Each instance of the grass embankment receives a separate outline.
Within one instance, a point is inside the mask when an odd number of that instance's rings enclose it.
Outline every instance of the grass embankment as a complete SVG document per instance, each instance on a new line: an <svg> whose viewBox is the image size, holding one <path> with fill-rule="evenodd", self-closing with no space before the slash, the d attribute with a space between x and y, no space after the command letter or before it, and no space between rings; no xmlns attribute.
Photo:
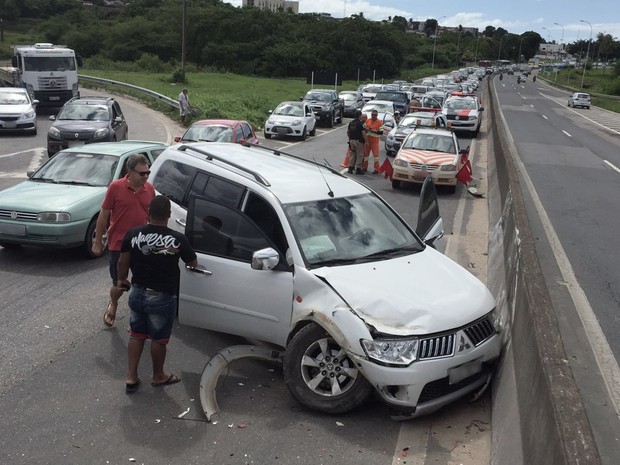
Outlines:
<svg viewBox="0 0 620 465"><path fill-rule="evenodd" d="M276 79L238 75L227 73L201 72L186 72L187 84L171 83L172 72L163 73L117 71L82 68L79 73L131 84L151 90L176 100L182 88L187 87L192 105L200 110L199 118L222 118L247 120L256 128L261 128L270 113L280 102L288 100L299 100L312 87L303 79ZM125 89L117 88L112 90L132 95L143 100L151 106L172 116L178 114L176 110L165 104L155 101L136 92L130 92ZM417 79L442 71L421 68L403 78ZM337 91L357 89L358 83L354 81L344 81ZM316 88L333 86L315 85Z"/></svg>

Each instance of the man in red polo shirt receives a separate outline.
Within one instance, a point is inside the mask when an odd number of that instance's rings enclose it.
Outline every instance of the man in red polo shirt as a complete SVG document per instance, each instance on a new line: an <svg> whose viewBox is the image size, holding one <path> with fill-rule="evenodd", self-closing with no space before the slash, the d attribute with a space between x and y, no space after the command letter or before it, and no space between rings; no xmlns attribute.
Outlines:
<svg viewBox="0 0 620 465"><path fill-rule="evenodd" d="M144 225L148 222L148 208L150 203L155 196L155 191L153 187L147 180L150 173L148 160L143 154L132 154L127 159L127 175L111 183L108 187L96 225L95 238L92 248L93 254L100 256L103 252L103 236L107 228L109 256L109 269L113 284L110 289L110 300L103 317L104 324L109 327L113 326L116 316L118 301L124 290L117 287L117 265L123 239L128 230L134 227Z"/></svg>

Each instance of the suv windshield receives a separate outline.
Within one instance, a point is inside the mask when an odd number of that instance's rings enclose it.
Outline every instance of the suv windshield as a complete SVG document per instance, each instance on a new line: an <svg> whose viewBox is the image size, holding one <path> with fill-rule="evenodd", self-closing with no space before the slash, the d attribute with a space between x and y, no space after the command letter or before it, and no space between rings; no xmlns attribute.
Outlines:
<svg viewBox="0 0 620 465"><path fill-rule="evenodd" d="M420 241L398 216L374 195L367 194L361 196L321 200L303 203L291 204L285 207L292 228L298 240L306 262L313 268L337 263L348 264L362 261L386 259L406 255L423 250L424 246Z"/></svg>
<svg viewBox="0 0 620 465"><path fill-rule="evenodd" d="M331 96L329 93L323 92L308 92L305 97L305 100L320 101L327 102L331 101Z"/></svg>

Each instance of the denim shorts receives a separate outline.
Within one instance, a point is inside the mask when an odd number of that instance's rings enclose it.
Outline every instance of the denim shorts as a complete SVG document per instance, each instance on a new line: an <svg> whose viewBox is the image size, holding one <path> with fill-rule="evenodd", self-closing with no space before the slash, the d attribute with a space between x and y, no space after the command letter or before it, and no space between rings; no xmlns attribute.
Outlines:
<svg viewBox="0 0 620 465"><path fill-rule="evenodd" d="M166 344L169 340L174 322L177 305L177 295L175 294L155 291L147 288L136 286L132 286L129 296L130 318L130 337L137 339L147 339L149 338L162 344Z"/></svg>

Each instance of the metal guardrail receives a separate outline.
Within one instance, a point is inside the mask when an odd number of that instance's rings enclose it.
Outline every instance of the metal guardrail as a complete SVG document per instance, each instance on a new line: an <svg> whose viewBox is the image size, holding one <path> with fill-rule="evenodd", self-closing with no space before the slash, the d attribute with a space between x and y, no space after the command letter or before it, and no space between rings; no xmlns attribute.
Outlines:
<svg viewBox="0 0 620 465"><path fill-rule="evenodd" d="M573 92L582 92L589 93L590 96L600 98L604 98L617 101L620 101L620 96L617 96L609 94L602 94L589 92L588 89L583 89L575 87L559 84L553 80L546 76L544 76L538 73L538 79L542 79L552 86L568 91Z"/></svg>
<svg viewBox="0 0 620 465"><path fill-rule="evenodd" d="M79 74L78 77L81 80L94 82L95 83L111 85L132 90L152 98L163 102L177 109L179 108L179 104L176 100L166 96L145 88L126 83L97 77Z"/></svg>

